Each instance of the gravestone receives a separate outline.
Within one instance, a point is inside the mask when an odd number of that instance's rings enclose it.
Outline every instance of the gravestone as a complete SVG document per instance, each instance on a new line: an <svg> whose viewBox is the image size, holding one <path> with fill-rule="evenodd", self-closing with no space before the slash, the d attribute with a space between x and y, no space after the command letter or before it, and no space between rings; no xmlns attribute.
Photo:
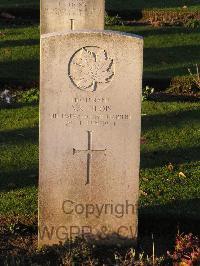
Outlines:
<svg viewBox="0 0 200 266"><path fill-rule="evenodd" d="M41 34L48 33L63 31L68 30L80 30L84 29L91 30L91 29L102 30L104 29L104 20L105 0L41 0Z"/></svg>
<svg viewBox="0 0 200 266"><path fill-rule="evenodd" d="M46 34L41 36L41 97L40 108L41 112L40 127L40 166L39 199L39 245L49 245L65 241L78 236L85 236L90 241L98 241L104 244L125 244L134 242L137 237L137 210L139 183L140 137L141 121L141 101L143 42L142 38L133 35L107 31L69 31L71 32Z"/></svg>

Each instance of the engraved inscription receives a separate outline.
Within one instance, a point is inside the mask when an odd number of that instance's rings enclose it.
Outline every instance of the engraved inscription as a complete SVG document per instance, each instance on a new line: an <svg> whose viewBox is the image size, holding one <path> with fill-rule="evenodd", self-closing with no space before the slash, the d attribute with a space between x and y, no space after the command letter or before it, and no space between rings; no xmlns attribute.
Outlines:
<svg viewBox="0 0 200 266"><path fill-rule="evenodd" d="M81 16L86 13L89 15L91 15L95 14L99 15L103 13L103 10L99 9L97 9L95 1L93 2L95 3L90 3L90 4L89 8L86 0L70 0L66 1L60 0L62 1L56 1L54 4L53 0L51 5L51 3L47 5L46 3L43 8L43 9L45 13L50 15L54 14L58 15L77 16Z"/></svg>
<svg viewBox="0 0 200 266"><path fill-rule="evenodd" d="M62 112L57 113L49 114L50 118L54 120L59 120L64 122L66 126L72 126L76 125L83 126L93 126L98 127L96 126L103 127L108 126L115 127L119 125L124 125L133 119L130 113L119 112L121 113L116 112L110 100L110 98L106 97L77 97L72 99L72 104L70 110L67 112Z"/></svg>
<svg viewBox="0 0 200 266"><path fill-rule="evenodd" d="M92 147L92 131L87 131L88 137L88 146L87 150L75 150L77 149L73 148L73 155L75 155L77 153L86 153L87 155L87 175L86 184L87 186L90 182L91 168L91 164L92 154L96 152L103 152L106 157L106 149L102 150L93 150Z"/></svg>
<svg viewBox="0 0 200 266"><path fill-rule="evenodd" d="M68 70L68 74L72 82L76 88L83 90L87 92L92 92L104 90L109 84L112 80L114 76L114 64L113 59L109 57L106 51L98 47L83 47L74 54L71 59L69 63Z"/></svg>

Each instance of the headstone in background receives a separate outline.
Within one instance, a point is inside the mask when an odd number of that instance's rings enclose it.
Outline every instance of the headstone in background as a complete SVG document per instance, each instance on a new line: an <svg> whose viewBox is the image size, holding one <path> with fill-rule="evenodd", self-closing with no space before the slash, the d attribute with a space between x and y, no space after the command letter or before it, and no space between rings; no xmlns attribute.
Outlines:
<svg viewBox="0 0 200 266"><path fill-rule="evenodd" d="M84 29L91 30L89 29L103 30L104 28L105 4L105 0L41 0L41 34L71 30L80 30Z"/></svg>
<svg viewBox="0 0 200 266"><path fill-rule="evenodd" d="M84 32L54 33L41 36L41 99L40 108L41 112L40 131L40 158L39 211L39 245L52 244L82 235L104 243L126 243L134 241L137 237L137 210L139 183L140 140L141 118L141 92L142 80L143 40L139 37L131 35L106 31L98 32Z"/></svg>

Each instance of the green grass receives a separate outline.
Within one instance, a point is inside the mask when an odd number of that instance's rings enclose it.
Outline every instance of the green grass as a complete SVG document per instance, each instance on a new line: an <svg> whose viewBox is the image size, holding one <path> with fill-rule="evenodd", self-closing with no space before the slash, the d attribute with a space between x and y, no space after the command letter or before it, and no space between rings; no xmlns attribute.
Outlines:
<svg viewBox="0 0 200 266"><path fill-rule="evenodd" d="M200 125L199 116L200 104L178 103L163 103L145 102L143 108L143 113L148 115L143 117L143 136L146 140L146 144L142 145L141 182L141 189L148 195L141 198L141 204L143 207L153 205L160 205L160 208L156 208L155 212L159 213L164 211L166 215L172 212L174 216L181 215L196 218L200 218L196 216L200 211L200 196L200 146ZM174 169L171 173L168 168L169 163L173 164ZM179 176L180 172L184 173L185 177Z"/></svg>
<svg viewBox="0 0 200 266"><path fill-rule="evenodd" d="M200 155L199 151L200 135L199 133L200 127L199 115L200 107L199 103L167 103L145 102L143 105L143 113L147 115L143 117L143 125L142 136L146 138L146 143L142 145L141 156L141 190L147 194L146 196L142 195L140 199L140 206L143 212L152 213L156 216L171 213L178 215L200 218L200 205L198 200L200 193ZM38 153L38 106L23 106L16 108L0 109L0 144L1 148L0 159L0 214L25 214L34 215L37 211ZM171 172L166 168L170 161L174 167L174 171ZM184 173L187 177L179 177L180 172Z"/></svg>
<svg viewBox="0 0 200 266"><path fill-rule="evenodd" d="M129 0L106 0L106 7L107 9L120 10L143 9L180 9L185 5L189 7L189 9L196 10L200 8L200 5L199 0L146 0L135 0L137 1ZM27 8L34 7L39 7L39 0L20 0L22 1L16 0L1 0L0 8L3 7Z"/></svg>
<svg viewBox="0 0 200 266"><path fill-rule="evenodd" d="M200 29L191 30L179 27L155 28L150 26L146 27L140 26L135 27L125 26L113 26L108 29L123 31L144 36L145 45L144 54L144 78L152 78L165 79L180 75L188 75L187 67L191 67L197 63L200 64ZM25 83L39 80L39 29L37 24L28 26L20 25L10 25L4 24L0 26L0 31L5 35L1 35L0 42L0 83L14 83L18 82Z"/></svg>
<svg viewBox="0 0 200 266"><path fill-rule="evenodd" d="M6 109L0 109L0 148L1 146L0 162L0 213L7 213L11 212L18 213L33 214L37 207L36 198L38 171L38 107L20 107L22 108Z"/></svg>
<svg viewBox="0 0 200 266"><path fill-rule="evenodd" d="M200 63L200 29L192 30L180 27L172 27L154 28L150 26L146 27L115 26L112 29L140 35L144 37L144 78L170 78L175 76L188 75L188 68Z"/></svg>
<svg viewBox="0 0 200 266"><path fill-rule="evenodd" d="M38 80L39 74L39 29L38 25L32 25L28 27L21 25L11 25L11 27L5 28L5 25L0 26L0 30L4 35L0 39L0 70L1 68L0 75L1 79L10 80L14 79L15 80L20 80L23 82L30 81L34 81Z"/></svg>

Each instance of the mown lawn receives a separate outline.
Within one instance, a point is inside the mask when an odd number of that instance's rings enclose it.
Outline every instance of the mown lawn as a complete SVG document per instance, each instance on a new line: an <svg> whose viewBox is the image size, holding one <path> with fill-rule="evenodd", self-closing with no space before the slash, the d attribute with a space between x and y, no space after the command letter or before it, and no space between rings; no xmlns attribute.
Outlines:
<svg viewBox="0 0 200 266"><path fill-rule="evenodd" d="M38 81L39 73L39 28L38 24L29 26L29 27L22 25L11 24L11 25L4 24L0 25L0 32L2 33L0 36L0 82L5 83L10 80L14 82L18 80L22 82L34 81Z"/></svg>
<svg viewBox="0 0 200 266"><path fill-rule="evenodd" d="M150 0L152 1L146 0L134 0L136 1L130 0L106 0L106 7L107 9L120 10L143 9L180 9L184 6L186 6L191 10L199 10L200 6L199 0ZM1 0L0 7L10 7L21 8L25 7L28 8L35 7L39 8L39 0L20 0L22 1L16 0Z"/></svg>
<svg viewBox="0 0 200 266"><path fill-rule="evenodd" d="M37 208L36 196L38 175L38 107L28 106L19 108L7 109L0 108L0 186L0 213L29 213L33 214Z"/></svg>
<svg viewBox="0 0 200 266"><path fill-rule="evenodd" d="M200 155L199 151L200 145L200 125L199 116L200 106L198 103L154 102L144 102L143 107L143 128L142 132L143 142L141 150L141 188L142 192L140 200L140 208L142 212L152 214L156 217L172 214L174 216L192 217L196 219L200 219L200 206L199 202L200 188ZM32 216L37 212L37 194L38 172L38 106L23 106L12 108L1 108L0 113L0 145L1 149L0 158L0 215L17 214L28 214ZM173 171L167 168L170 162L174 166ZM185 176L179 174L182 172Z"/></svg>
<svg viewBox="0 0 200 266"><path fill-rule="evenodd" d="M199 219L200 207L200 123L199 119L200 103L192 104L188 103L166 102L161 103L155 102L145 102L143 106L143 113L146 114L143 118L143 127L142 134L145 143L142 147L141 154L141 189L148 195L141 197L141 206L145 211L149 211L145 206L153 206L160 205L153 210L158 214L167 216L172 214L172 217L181 216L187 216L194 219ZM150 208L150 213L153 209Z"/></svg>
<svg viewBox="0 0 200 266"><path fill-rule="evenodd" d="M144 53L144 78L149 79L153 78L164 79L179 75L187 75L188 73L187 69L193 67L196 63L200 64L200 29L188 29L180 27L172 27L156 28L149 26L139 26L135 27L131 26L113 26L106 29L123 31L140 35L144 37L145 46ZM39 29L38 24L27 26L23 24L0 24L0 32L2 33L0 36L0 83L16 83L16 81L23 83L34 81L38 81L39 73Z"/></svg>
<svg viewBox="0 0 200 266"><path fill-rule="evenodd" d="M168 78L181 75L188 75L188 68L200 63L200 28L192 30L180 27L170 27L156 28L149 26L132 27L124 26L114 26L111 30L117 30L140 35L144 37L144 78Z"/></svg>

